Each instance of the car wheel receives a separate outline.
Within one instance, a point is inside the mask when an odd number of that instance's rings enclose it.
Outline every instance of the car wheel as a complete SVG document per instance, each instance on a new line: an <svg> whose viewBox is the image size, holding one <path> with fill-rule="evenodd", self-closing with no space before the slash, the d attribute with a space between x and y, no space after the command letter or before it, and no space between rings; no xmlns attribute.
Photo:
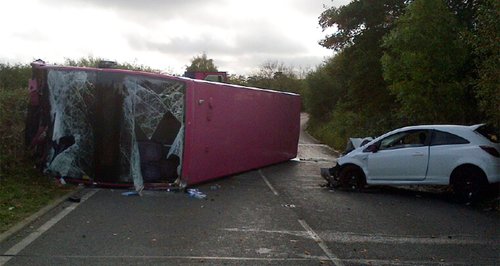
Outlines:
<svg viewBox="0 0 500 266"><path fill-rule="evenodd" d="M343 188L345 188L355 190L359 190L363 189L366 185L366 180L364 174L361 169L355 166L347 166L341 170L339 174L339 185Z"/></svg>
<svg viewBox="0 0 500 266"><path fill-rule="evenodd" d="M462 202L473 202L478 200L484 196L483 193L485 193L488 182L486 180L484 173L478 169L471 167L464 167L457 170L452 179L452 184L453 190L458 199Z"/></svg>

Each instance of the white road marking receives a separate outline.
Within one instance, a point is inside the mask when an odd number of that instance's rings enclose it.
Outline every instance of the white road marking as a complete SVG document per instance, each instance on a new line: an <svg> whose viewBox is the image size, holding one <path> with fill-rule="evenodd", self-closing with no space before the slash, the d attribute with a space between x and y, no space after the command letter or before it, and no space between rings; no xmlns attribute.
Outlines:
<svg viewBox="0 0 500 266"><path fill-rule="evenodd" d="M321 147L326 149L332 152L336 153L336 151L329 146L325 144L315 143L300 143L298 144L299 148L302 147Z"/></svg>
<svg viewBox="0 0 500 266"><path fill-rule="evenodd" d="M267 185L276 196L279 196L279 193L277 191L271 184L265 175L263 174L261 169L258 170L260 171L258 171L261 176Z"/></svg>
<svg viewBox="0 0 500 266"><path fill-rule="evenodd" d="M64 255L44 256L40 256L24 256L22 257L39 258L44 258L83 259L117 259L121 260L126 259L160 259L165 260L172 259L179 260L177 259L198 260L218 260L241 261L306 261L325 260L329 260L329 258L325 256L317 256L301 255L304 257L239 257L219 256L221 257L213 256L177 256L173 255L171 256L167 255L163 256L150 256L146 255L130 256L124 255L126 256L99 256L77 255Z"/></svg>
<svg viewBox="0 0 500 266"><path fill-rule="evenodd" d="M301 146L305 146L320 147L324 147L332 149L327 145L326 144L312 143L300 143L297 145Z"/></svg>
<svg viewBox="0 0 500 266"><path fill-rule="evenodd" d="M411 244L454 245L469 245L473 244L480 245L489 245L498 243L498 239L493 239L489 240L483 239L479 239L473 236L462 235L442 236L411 236L375 234L361 234L349 232L327 231L320 231L318 234L324 241L349 244L354 243L364 243L387 244ZM283 234L313 239L311 235L306 231L280 230L269 230L246 228L241 229L237 228L224 228L223 230L233 232L250 232L276 234Z"/></svg>
<svg viewBox="0 0 500 266"><path fill-rule="evenodd" d="M38 255L32 256L22 256L26 258L35 258L70 259L84 259L87 261L90 259L106 259L110 260L113 259L123 261L124 259L145 260L160 260L164 261L169 260L197 260L201 261L205 260L220 261L265 261L269 262L274 261L292 262L297 261L326 261L330 259L325 256L315 256L298 254L299 257L233 257L223 256L219 257L213 256L174 256L176 255L168 256L153 256L143 255L133 256L129 255L123 256L99 256L77 255L65 255L43 256ZM344 259L341 261L358 264L367 265L437 265L441 266L446 265L471 265L471 262L461 261L445 261L423 260L418 261L414 260L388 259ZM494 260L485 260L479 264L494 265L496 261Z"/></svg>
<svg viewBox="0 0 500 266"><path fill-rule="evenodd" d="M273 230L253 229L248 229L230 228L223 228L225 229L220 229L222 230L232 232L258 232L276 234L284 234L296 236L305 238L309 238L310 235L305 231L301 231L281 230Z"/></svg>
<svg viewBox="0 0 500 266"><path fill-rule="evenodd" d="M334 158L326 158L308 157L309 158L303 157L305 158L300 158L298 162L304 163L317 162L335 162L338 160Z"/></svg>
<svg viewBox="0 0 500 266"><path fill-rule="evenodd" d="M33 232L8 250L0 258L0 266L8 262L11 258L19 253L44 233L61 220L67 215L75 209L80 204L74 203L65 208L56 215ZM85 194L81 199L80 203L82 203L95 194L99 189L95 189Z"/></svg>
<svg viewBox="0 0 500 266"><path fill-rule="evenodd" d="M272 252L272 249L266 248L258 248L260 249L256 249L256 253L261 254L268 254Z"/></svg>
<svg viewBox="0 0 500 266"><path fill-rule="evenodd" d="M308 185L306 186L300 186L300 189L319 189L324 190L325 188L318 185Z"/></svg>
<svg viewBox="0 0 500 266"><path fill-rule="evenodd" d="M498 243L498 239L490 239L492 240L474 238L465 236L402 236L386 235L364 234L360 234L345 232L324 232L319 234L321 234L322 238L328 241L339 243L358 243L403 244L416 244L439 245L469 245L473 244L480 245L488 245Z"/></svg>
<svg viewBox="0 0 500 266"><path fill-rule="evenodd" d="M411 265L421 266L422 265L437 265L441 266L448 265L470 265L470 263L454 261L453 262L433 261L412 261L393 259L395 260L373 259L344 259L343 262L348 262L365 265L382 265L384 266L389 265L393 265L397 266L402 265L406 266Z"/></svg>
<svg viewBox="0 0 500 266"><path fill-rule="evenodd" d="M329 249L325 243L314 231L304 220L299 219L298 221L301 225L308 233L311 237L319 246L327 256L334 264L334 265L341 266L343 265L342 261Z"/></svg>
<svg viewBox="0 0 500 266"><path fill-rule="evenodd" d="M319 171L318 170L318 175L300 175L301 178L300 182L314 182L314 183L318 182L318 180L322 181L324 180L320 175Z"/></svg>

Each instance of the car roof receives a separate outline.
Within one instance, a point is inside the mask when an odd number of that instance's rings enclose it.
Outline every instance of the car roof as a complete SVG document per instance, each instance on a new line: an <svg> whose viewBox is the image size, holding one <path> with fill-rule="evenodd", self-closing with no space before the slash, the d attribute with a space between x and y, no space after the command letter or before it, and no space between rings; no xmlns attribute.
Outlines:
<svg viewBox="0 0 500 266"><path fill-rule="evenodd" d="M448 131L462 131L464 130L469 131L473 131L485 124L477 124L475 125L470 126L460 125L426 125L408 126L397 129L395 131L417 130L426 129L432 129Z"/></svg>
<svg viewBox="0 0 500 266"><path fill-rule="evenodd" d="M388 132L376 138L369 143L372 143L390 135L400 132L410 130L438 130L447 132L452 133L465 138L469 140L476 139L473 131L485 124L477 124L472 126L458 125L424 125L408 126L396 129Z"/></svg>

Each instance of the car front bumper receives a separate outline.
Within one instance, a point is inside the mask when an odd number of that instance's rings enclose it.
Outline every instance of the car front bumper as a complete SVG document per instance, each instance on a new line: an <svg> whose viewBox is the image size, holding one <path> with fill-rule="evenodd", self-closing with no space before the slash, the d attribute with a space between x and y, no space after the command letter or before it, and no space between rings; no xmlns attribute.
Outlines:
<svg viewBox="0 0 500 266"><path fill-rule="evenodd" d="M331 168L320 168L320 172L322 177L327 181L329 186L332 187L337 187L338 185L338 176L339 168L340 168L338 164Z"/></svg>

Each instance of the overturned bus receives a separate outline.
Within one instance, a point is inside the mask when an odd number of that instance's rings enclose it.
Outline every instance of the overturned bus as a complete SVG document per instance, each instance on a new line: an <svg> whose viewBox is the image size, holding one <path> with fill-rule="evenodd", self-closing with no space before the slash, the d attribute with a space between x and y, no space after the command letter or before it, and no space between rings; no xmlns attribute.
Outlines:
<svg viewBox="0 0 500 266"><path fill-rule="evenodd" d="M85 68L48 65L42 62L33 62L32 78L29 82L30 98L26 128L26 144L33 152L37 166L46 173L67 180L106 186L134 186L137 191L150 187L187 186L285 161L296 156L299 136L300 118L300 97L294 94L136 71L105 68Z"/></svg>

